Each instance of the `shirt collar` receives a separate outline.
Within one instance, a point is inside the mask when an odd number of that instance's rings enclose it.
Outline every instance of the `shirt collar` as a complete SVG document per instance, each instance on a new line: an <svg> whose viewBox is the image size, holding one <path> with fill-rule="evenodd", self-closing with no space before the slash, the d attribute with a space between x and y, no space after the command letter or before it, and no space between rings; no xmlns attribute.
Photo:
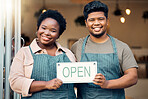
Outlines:
<svg viewBox="0 0 148 99"><path fill-rule="evenodd" d="M57 48L58 51L63 50L61 51L66 52L64 48L57 42L55 42L58 49Z"/></svg>
<svg viewBox="0 0 148 99"><path fill-rule="evenodd" d="M37 38L35 38L30 45L31 48L33 53L36 53L42 50L44 50L38 46L37 42L38 42ZM61 51L66 52L64 48L57 42L55 42L57 47L57 51L55 52L57 52Z"/></svg>

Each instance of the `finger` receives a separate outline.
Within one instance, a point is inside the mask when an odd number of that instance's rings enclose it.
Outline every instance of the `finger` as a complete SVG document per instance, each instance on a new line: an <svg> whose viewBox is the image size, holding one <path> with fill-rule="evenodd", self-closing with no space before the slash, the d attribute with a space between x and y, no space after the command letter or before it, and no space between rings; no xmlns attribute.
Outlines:
<svg viewBox="0 0 148 99"><path fill-rule="evenodd" d="M105 80L94 79L93 81L97 83L103 83L104 81Z"/></svg>
<svg viewBox="0 0 148 99"><path fill-rule="evenodd" d="M102 79L104 77L100 76L95 76L95 79Z"/></svg>
<svg viewBox="0 0 148 99"><path fill-rule="evenodd" d="M101 83L93 82L95 85L101 85Z"/></svg>
<svg viewBox="0 0 148 99"><path fill-rule="evenodd" d="M96 76L103 76L101 75L103 74L100 73L96 74Z"/></svg>
<svg viewBox="0 0 148 99"><path fill-rule="evenodd" d="M54 84L53 87L53 89L56 89L60 87L60 85L56 84Z"/></svg>
<svg viewBox="0 0 148 99"><path fill-rule="evenodd" d="M56 87L58 88L62 85L57 84L56 83Z"/></svg>
<svg viewBox="0 0 148 99"><path fill-rule="evenodd" d="M60 87L63 83L63 82L59 80L55 83L58 84Z"/></svg>
<svg viewBox="0 0 148 99"><path fill-rule="evenodd" d="M63 81L57 78L56 78L58 82L63 84Z"/></svg>

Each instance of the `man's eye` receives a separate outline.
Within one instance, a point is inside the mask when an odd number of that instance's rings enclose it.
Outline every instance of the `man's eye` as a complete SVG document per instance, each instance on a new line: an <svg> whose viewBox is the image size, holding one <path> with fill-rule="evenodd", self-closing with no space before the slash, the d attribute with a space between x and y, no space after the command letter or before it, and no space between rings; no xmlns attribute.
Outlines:
<svg viewBox="0 0 148 99"><path fill-rule="evenodd" d="M94 21L94 19L90 19L87 21Z"/></svg>
<svg viewBox="0 0 148 99"><path fill-rule="evenodd" d="M104 20L104 18L99 18L99 20Z"/></svg>

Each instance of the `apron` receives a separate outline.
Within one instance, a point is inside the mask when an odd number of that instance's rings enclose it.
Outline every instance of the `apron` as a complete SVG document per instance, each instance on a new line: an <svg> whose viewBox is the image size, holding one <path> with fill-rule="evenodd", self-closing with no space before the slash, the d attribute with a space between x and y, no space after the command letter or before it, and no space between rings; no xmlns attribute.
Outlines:
<svg viewBox="0 0 148 99"><path fill-rule="evenodd" d="M97 61L97 73L101 73L105 76L106 80L117 79L121 77L120 71L120 67L117 52L116 45L114 39L109 35L108 35L110 38L112 43L113 49L114 52L112 53L98 54L100 53L85 53L85 46L87 42L87 40L89 36L86 37L84 41L82 46L81 59L80 61L83 62L93 61ZM92 83L81 83L83 84L78 84L77 87L78 95L78 99L125 99L125 96L124 89L104 89L99 86Z"/></svg>
<svg viewBox="0 0 148 99"><path fill-rule="evenodd" d="M35 81L47 81L51 80L55 78L57 78L56 75L56 63L61 62L70 62L70 61L66 54L65 53L64 51L63 54L61 54L57 56L51 56L47 54L34 54L31 49L29 45L30 50L34 60L33 69L31 77L33 79L35 79ZM55 90L54 89L50 90L43 90L32 94L32 96L28 97L21 97L21 99L76 99L75 93L74 90L74 84L64 84L59 88Z"/></svg>

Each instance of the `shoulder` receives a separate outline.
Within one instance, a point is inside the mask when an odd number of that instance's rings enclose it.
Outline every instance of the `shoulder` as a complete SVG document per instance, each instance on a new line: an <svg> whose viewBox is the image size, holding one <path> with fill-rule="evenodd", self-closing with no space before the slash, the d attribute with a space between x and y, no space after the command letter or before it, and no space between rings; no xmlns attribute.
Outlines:
<svg viewBox="0 0 148 99"><path fill-rule="evenodd" d="M114 37L115 40L118 52L119 53L123 56L127 56L132 55L132 52L129 46L127 45L129 44L127 44L122 41L115 38Z"/></svg>
<svg viewBox="0 0 148 99"><path fill-rule="evenodd" d="M131 53L131 50L129 46L129 45L122 41L117 39L118 38L114 38L116 44L117 50L122 51L130 51Z"/></svg>
<svg viewBox="0 0 148 99"><path fill-rule="evenodd" d="M75 62L76 60L74 55L68 48L62 47L62 48L65 52L68 58L69 58L71 62Z"/></svg>
<svg viewBox="0 0 148 99"><path fill-rule="evenodd" d="M16 59L16 58L20 60L20 61L24 61L25 62L30 60L31 62L33 59L33 58L30 51L29 46L24 47L20 48L14 58Z"/></svg>
<svg viewBox="0 0 148 99"><path fill-rule="evenodd" d="M124 48L129 47L127 43L126 45L126 43L122 41L117 39L118 38L114 38L115 41L117 46L122 46Z"/></svg>
<svg viewBox="0 0 148 99"><path fill-rule="evenodd" d="M19 49L16 55L16 56L23 55L27 52L29 51L29 46L25 46L27 47L23 47Z"/></svg>
<svg viewBox="0 0 148 99"><path fill-rule="evenodd" d="M61 48L67 53L72 54L73 54L68 48L64 47Z"/></svg>
<svg viewBox="0 0 148 99"><path fill-rule="evenodd" d="M83 38L81 38L72 45L71 50L74 51L77 49L79 49L82 45L85 38L84 36Z"/></svg>

